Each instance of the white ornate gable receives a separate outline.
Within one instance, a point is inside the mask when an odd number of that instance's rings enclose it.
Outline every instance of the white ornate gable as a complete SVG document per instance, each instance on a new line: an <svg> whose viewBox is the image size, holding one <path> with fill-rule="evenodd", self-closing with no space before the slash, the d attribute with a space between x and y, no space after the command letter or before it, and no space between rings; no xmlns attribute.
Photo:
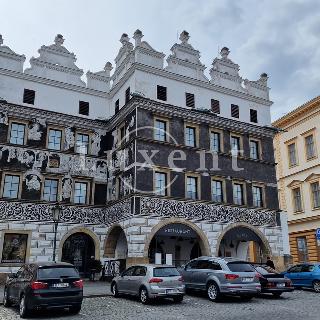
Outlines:
<svg viewBox="0 0 320 320"><path fill-rule="evenodd" d="M15 71L22 72L23 70L23 64L25 60L26 59L24 55L21 55L17 54L7 46L3 45L3 38L1 34L0 35L0 68Z"/></svg>
<svg viewBox="0 0 320 320"><path fill-rule="evenodd" d="M104 70L97 72L94 73L89 71L86 73L87 79L87 86L88 88L97 90L105 92L109 92L110 90L110 82L111 78L110 77L110 73L113 68L111 63L109 62L108 61L105 65Z"/></svg>
<svg viewBox="0 0 320 320"><path fill-rule="evenodd" d="M31 57L30 62L31 68L26 70L25 73L62 82L76 85L81 86L85 86L85 83L80 79L83 74L83 70L78 68L75 64L76 60L77 60L75 54L68 51L63 45L64 40L62 35L59 34L55 37L54 44L47 46L43 45L38 51L39 53L39 58Z"/></svg>
<svg viewBox="0 0 320 320"><path fill-rule="evenodd" d="M180 35L181 44L174 44L171 49L172 53L167 59L168 67L167 65L166 70L175 73L185 76L204 81L208 81L204 74L204 70L207 68L200 62L200 52L194 49L191 44L187 43L190 37L188 31L183 31Z"/></svg>
<svg viewBox="0 0 320 320"><path fill-rule="evenodd" d="M148 42L144 41L142 41L143 36L142 32L138 29L139 30L136 30L133 37L135 41L135 47L134 51L135 57L135 62L141 63L147 65L158 68L163 69L163 66L165 54L161 52L157 51L153 48L151 46Z"/></svg>

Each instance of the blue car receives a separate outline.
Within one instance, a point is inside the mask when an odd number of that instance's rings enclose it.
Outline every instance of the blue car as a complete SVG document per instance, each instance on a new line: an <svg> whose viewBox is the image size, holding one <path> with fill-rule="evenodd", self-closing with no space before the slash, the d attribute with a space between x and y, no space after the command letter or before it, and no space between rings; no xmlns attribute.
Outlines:
<svg viewBox="0 0 320 320"><path fill-rule="evenodd" d="M303 264L298 264L291 267L285 272L283 274L292 281L294 287L299 288L305 287L312 288L318 293L320 293L320 263L301 263Z"/></svg>

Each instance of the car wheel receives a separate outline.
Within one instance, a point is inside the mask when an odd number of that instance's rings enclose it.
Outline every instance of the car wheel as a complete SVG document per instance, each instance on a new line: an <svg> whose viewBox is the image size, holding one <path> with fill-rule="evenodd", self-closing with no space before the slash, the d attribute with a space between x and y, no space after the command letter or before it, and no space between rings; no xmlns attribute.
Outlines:
<svg viewBox="0 0 320 320"><path fill-rule="evenodd" d="M115 296L115 298L119 297L119 293L117 288L117 284L116 283L112 283L111 286L111 291L114 298Z"/></svg>
<svg viewBox="0 0 320 320"><path fill-rule="evenodd" d="M4 307L10 307L11 305L11 304L8 294L8 290L6 287L4 290L3 303Z"/></svg>
<svg viewBox="0 0 320 320"><path fill-rule="evenodd" d="M317 280L313 282L313 289L316 291L314 292L320 293L320 281Z"/></svg>
<svg viewBox="0 0 320 320"><path fill-rule="evenodd" d="M148 304L150 300L148 296L148 294L147 289L143 287L143 288L140 289L140 300L142 304Z"/></svg>
<svg viewBox="0 0 320 320"><path fill-rule="evenodd" d="M181 303L182 302L184 297L182 296L175 296L177 297L173 297L173 301L176 303Z"/></svg>
<svg viewBox="0 0 320 320"><path fill-rule="evenodd" d="M273 293L273 296L277 298L281 298L280 297L282 294L282 292L278 292L280 293Z"/></svg>
<svg viewBox="0 0 320 320"><path fill-rule="evenodd" d="M69 308L69 312L72 314L78 314L81 310L81 303L80 305L74 306Z"/></svg>
<svg viewBox="0 0 320 320"><path fill-rule="evenodd" d="M212 282L208 284L207 289L207 294L210 301L214 301L215 302L219 300L220 298L220 292L219 288L217 284L213 282Z"/></svg>
<svg viewBox="0 0 320 320"><path fill-rule="evenodd" d="M19 314L21 318L26 318L29 314L29 312L27 308L25 295L22 295L20 299L19 308Z"/></svg>

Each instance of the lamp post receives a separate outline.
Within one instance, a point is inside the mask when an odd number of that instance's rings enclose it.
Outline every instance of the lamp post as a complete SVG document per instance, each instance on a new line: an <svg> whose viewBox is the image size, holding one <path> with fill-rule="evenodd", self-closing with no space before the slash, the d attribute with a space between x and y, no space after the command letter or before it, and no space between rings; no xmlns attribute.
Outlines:
<svg viewBox="0 0 320 320"><path fill-rule="evenodd" d="M61 206L60 205L56 205L56 206L52 208L52 216L54 223L54 235L53 252L53 260L55 263L56 259L56 243L57 233L57 229L59 222L60 217L62 210Z"/></svg>

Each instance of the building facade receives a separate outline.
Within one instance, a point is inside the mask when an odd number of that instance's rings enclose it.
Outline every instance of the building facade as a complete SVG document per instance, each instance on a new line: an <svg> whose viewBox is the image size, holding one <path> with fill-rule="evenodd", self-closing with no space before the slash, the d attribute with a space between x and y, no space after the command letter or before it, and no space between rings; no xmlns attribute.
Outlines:
<svg viewBox="0 0 320 320"><path fill-rule="evenodd" d="M274 125L282 130L275 137L274 142L277 167L277 176L279 187L279 192L280 208L288 213L288 220L291 252L294 262L313 262L320 261L320 242L316 236L316 231L320 226L320 153L320 98L316 97L273 123Z"/></svg>
<svg viewBox="0 0 320 320"><path fill-rule="evenodd" d="M209 81L204 73L205 67L200 60L200 54L189 42L189 34L185 31L180 34L180 43L174 44L164 68L164 54L155 50L142 39L142 32L138 30L134 34L135 45L131 43L127 34L120 36L121 47L115 61L115 71L108 61L101 72L86 72L87 82L82 81L83 71L76 66L76 57L63 46L64 38L58 34L53 44L39 48L39 57L30 59L31 68L23 69L25 57L16 53L0 42L0 53L1 207L0 211L1 247L1 272L7 272L25 262L52 260L54 236L52 209L58 204L62 210L57 231L57 255L59 260L72 262L85 274L89 257L93 255L98 259L124 261L127 265L139 262L159 262L180 265L193 258L203 255L236 256L254 261L260 261L271 255L280 268L284 264L288 249L286 214L279 212L273 144L275 131L270 122L270 101L266 73L253 82L239 76L239 66L229 59L229 48L222 48L220 57L213 60Z"/></svg>

